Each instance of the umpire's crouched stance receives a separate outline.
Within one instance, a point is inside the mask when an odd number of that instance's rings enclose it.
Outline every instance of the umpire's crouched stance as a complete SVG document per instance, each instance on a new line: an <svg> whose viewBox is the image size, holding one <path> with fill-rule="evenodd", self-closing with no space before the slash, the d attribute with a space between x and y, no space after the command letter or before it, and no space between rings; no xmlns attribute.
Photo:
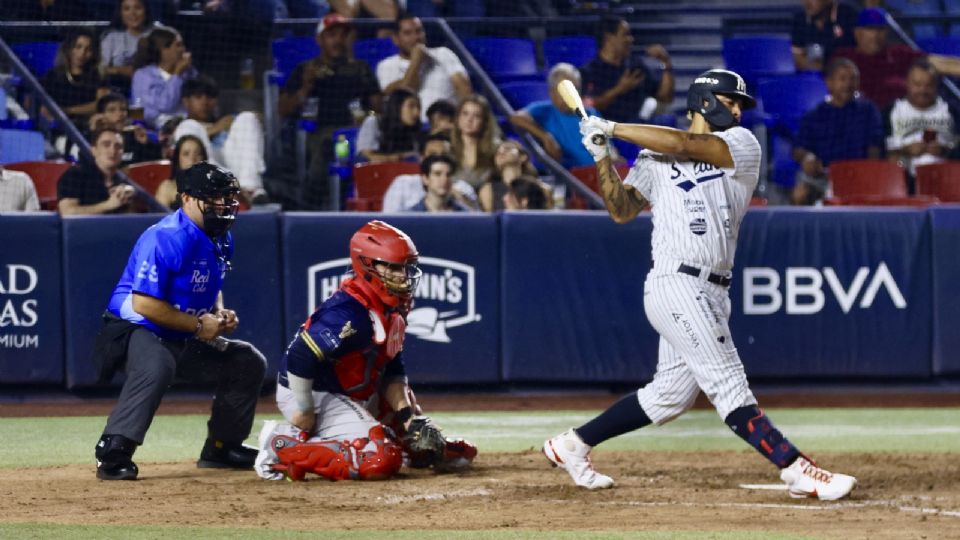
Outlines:
<svg viewBox="0 0 960 540"><path fill-rule="evenodd" d="M234 174L204 161L188 169L178 183L183 208L146 230L139 239L114 290L96 344L94 360L99 366L101 380L109 381L117 369L124 368L127 376L117 403L96 446L97 477L104 480L133 480L139 472L131 457L143 440L165 391L177 375L185 379L217 382L207 436L197 467L228 468L251 468L258 450L242 446L252 427L256 403L265 372L265 358L251 344L217 337L233 331L239 325L236 313L222 306L221 288L232 253L232 240L228 230L235 220L239 187Z"/></svg>

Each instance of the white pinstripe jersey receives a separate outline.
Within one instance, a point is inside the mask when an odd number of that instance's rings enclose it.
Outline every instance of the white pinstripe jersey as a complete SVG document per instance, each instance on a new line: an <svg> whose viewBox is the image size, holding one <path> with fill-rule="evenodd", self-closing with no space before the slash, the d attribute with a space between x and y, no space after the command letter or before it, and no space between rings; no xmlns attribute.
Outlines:
<svg viewBox="0 0 960 540"><path fill-rule="evenodd" d="M691 160L679 161L675 156L642 150L624 182L637 188L652 205L653 222L652 247L653 260L676 260L725 275L732 269L739 227L758 181L761 152L759 142L749 130L736 126L723 131L712 133L725 141L733 158L734 167L721 169L709 164Z"/></svg>

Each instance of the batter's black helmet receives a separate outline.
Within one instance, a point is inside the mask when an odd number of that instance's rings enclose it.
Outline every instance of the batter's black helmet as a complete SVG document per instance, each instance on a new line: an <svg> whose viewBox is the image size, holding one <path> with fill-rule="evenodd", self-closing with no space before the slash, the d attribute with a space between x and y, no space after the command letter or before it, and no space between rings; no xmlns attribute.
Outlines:
<svg viewBox="0 0 960 540"><path fill-rule="evenodd" d="M698 75L688 89L687 100L687 107L690 111L702 114L707 121L713 126L724 129L733 125L735 120L730 110L717 101L715 95L717 94L739 98L742 102L741 108L745 110L756 106L756 100L746 92L746 85L742 77L731 71L719 69L713 69Z"/></svg>

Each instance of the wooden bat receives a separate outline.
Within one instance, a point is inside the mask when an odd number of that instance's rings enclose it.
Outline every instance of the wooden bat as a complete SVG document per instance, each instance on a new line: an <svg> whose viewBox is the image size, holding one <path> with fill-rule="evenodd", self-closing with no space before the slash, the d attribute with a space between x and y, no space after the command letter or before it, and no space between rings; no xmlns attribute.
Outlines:
<svg viewBox="0 0 960 540"><path fill-rule="evenodd" d="M580 95L573 83L569 79L565 79L557 84L557 90L565 104L573 111L576 112L581 119L586 119L587 115ZM606 136L602 134L595 134L590 141L597 145L606 145Z"/></svg>

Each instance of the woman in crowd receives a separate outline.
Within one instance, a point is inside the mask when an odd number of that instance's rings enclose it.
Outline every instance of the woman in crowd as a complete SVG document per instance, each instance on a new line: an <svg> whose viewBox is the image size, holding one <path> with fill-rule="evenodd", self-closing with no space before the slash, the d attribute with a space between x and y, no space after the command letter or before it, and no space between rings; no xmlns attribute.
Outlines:
<svg viewBox="0 0 960 540"><path fill-rule="evenodd" d="M479 188L494 171L494 152L500 142L501 132L488 102L483 96L474 95L462 100L457 109L451 140L454 157L459 166L456 178L467 182L475 189Z"/></svg>
<svg viewBox="0 0 960 540"><path fill-rule="evenodd" d="M95 112L97 99L108 91L102 83L98 68L99 58L97 43L92 32L84 28L79 28L72 31L61 44L56 57L54 68L44 75L40 82L50 96L66 114L80 126L84 126L88 118ZM52 118L48 111L44 110L45 117Z"/></svg>
<svg viewBox="0 0 960 540"><path fill-rule="evenodd" d="M371 162L400 161L419 158L420 140L423 132L420 117L420 101L418 95L408 89L398 88L387 97L382 114L375 116L368 116L364 121L358 133L357 142L357 153Z"/></svg>
<svg viewBox="0 0 960 540"><path fill-rule="evenodd" d="M138 109L142 107L144 119L153 126L161 126L173 115L185 115L179 94L184 80L194 78L197 73L192 64L191 54L186 49L180 34L173 28L157 26L139 42L137 53L134 58L131 109Z"/></svg>
<svg viewBox="0 0 960 540"><path fill-rule="evenodd" d="M530 162L529 155L519 142L509 139L502 142L497 146L494 159L495 170L477 192L478 200L483 211L493 212L505 209L504 196L508 194L512 183L520 177L525 177L535 179L547 196L547 201L551 200L549 187L538 179L538 173Z"/></svg>
<svg viewBox="0 0 960 540"><path fill-rule="evenodd" d="M119 0L110 27L101 37L101 71L111 85L124 90L129 90L134 70L133 63L140 39L151 31L153 24L148 4L143 0Z"/></svg>
<svg viewBox="0 0 960 540"><path fill-rule="evenodd" d="M172 163L172 178L163 181L158 187L155 197L157 201L174 209L179 208L179 201L176 181L182 173L193 165L202 161L209 161L203 142L198 137L191 135L183 135L177 142L174 148Z"/></svg>

